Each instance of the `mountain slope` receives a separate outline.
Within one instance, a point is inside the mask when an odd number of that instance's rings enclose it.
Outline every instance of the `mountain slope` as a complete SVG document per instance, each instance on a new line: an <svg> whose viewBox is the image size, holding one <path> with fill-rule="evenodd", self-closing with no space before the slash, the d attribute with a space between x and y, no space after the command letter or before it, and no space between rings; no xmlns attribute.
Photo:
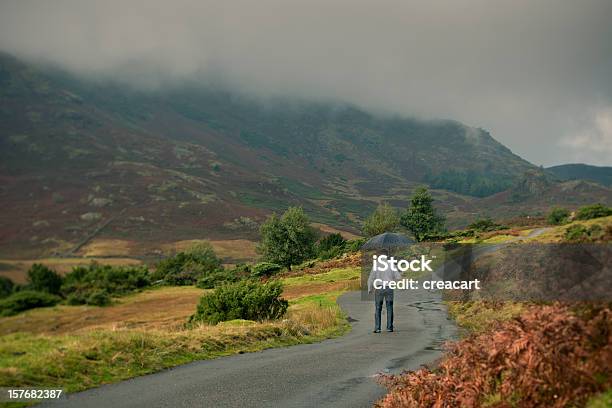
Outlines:
<svg viewBox="0 0 612 408"><path fill-rule="evenodd" d="M564 165L554 166L546 169L546 171L553 174L560 179L565 181L570 180L585 180L595 182L609 187L612 186L612 167L604 167L581 164L566 164Z"/></svg>
<svg viewBox="0 0 612 408"><path fill-rule="evenodd" d="M423 182L432 185L441 210L449 216L450 226L466 223L466 213L474 214L483 196L500 192L516 184L522 174L536 168L493 139L487 132L450 121L421 121L413 119L374 116L355 107L285 100L262 102L194 84L156 91L137 91L113 84L82 80L56 70L29 65L0 54L0 203L4 210L0 215L0 252L13 256L31 249L33 256L45 252L71 253L92 236L149 242L161 242L195 238L256 238L258 224L271 211L281 211L289 205L301 205L318 222L353 231L381 199L400 207L406 206L413 187Z"/></svg>

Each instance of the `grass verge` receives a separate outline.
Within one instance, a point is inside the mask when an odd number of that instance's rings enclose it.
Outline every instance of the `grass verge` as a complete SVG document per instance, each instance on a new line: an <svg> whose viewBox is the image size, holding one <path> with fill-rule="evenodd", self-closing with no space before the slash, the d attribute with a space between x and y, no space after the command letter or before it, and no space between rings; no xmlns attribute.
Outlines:
<svg viewBox="0 0 612 408"><path fill-rule="evenodd" d="M263 322L243 321L232 321L213 326L203 324L190 329L165 326L157 328L128 328L120 325L55 334L28 332L10 333L0 337L0 386L13 387L59 387L68 392L74 392L147 374L196 360L210 359L233 354L258 351L270 348L315 342L345 334L351 328L336 302L337 297L352 285L354 272L341 270L330 272L321 277L312 276L295 278L286 284L288 288L298 289L302 286L311 287L313 282L322 284L318 293L304 292L301 297L298 290L294 292L298 295L289 297L291 303L284 320ZM331 291L327 290L337 283L343 283L342 287ZM142 294L133 299L145 296L160 295L160 290L150 294ZM126 304L132 303L132 299L127 299Z"/></svg>

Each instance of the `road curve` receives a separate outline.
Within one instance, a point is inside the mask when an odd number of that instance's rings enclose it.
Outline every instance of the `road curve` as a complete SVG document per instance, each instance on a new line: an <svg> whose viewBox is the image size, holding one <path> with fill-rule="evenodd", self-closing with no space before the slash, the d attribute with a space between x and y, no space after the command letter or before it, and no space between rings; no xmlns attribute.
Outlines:
<svg viewBox="0 0 612 408"><path fill-rule="evenodd" d="M368 407L383 395L385 390L375 382L375 374L382 372L396 373L406 369L416 369L423 364L435 361L441 354L442 343L456 336L456 327L449 317L438 292L420 291L396 291L395 308L395 333L372 334L374 306L372 301L362 301L360 292L349 292L339 298L338 302L350 319L353 328L348 335L314 344L300 345L195 362L152 374L70 395L65 399L41 405L56 407L144 407Z"/></svg>

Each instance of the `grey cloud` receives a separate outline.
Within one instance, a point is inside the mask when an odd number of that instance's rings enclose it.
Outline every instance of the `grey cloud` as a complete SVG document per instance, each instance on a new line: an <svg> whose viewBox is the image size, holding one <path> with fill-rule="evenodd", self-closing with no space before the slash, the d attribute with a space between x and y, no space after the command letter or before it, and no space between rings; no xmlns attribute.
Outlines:
<svg viewBox="0 0 612 408"><path fill-rule="evenodd" d="M527 0L365 1L354 0L206 1L37 1L19 0L0 2L0 49L27 59L57 64L81 75L118 80L144 87L166 86L185 80L214 81L255 96L286 96L347 101L378 112L455 119L489 129L496 138L533 163L547 165L577 161L611 165L612 147L593 149L596 140L609 140L602 122L612 107L612 24L612 3L608 0Z"/></svg>

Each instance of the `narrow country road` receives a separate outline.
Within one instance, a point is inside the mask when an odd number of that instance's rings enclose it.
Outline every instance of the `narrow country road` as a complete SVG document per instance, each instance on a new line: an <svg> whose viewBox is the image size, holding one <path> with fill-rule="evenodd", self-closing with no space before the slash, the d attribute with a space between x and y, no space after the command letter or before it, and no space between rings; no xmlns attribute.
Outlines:
<svg viewBox="0 0 612 408"><path fill-rule="evenodd" d="M395 290L395 333L372 334L374 306L372 301L361 301L361 292L349 292L340 297L338 302L351 321L352 329L350 333L342 337L313 344L293 346L191 363L157 373L73 394L64 399L41 405L57 407L120 407L152 408L161 407L369 407L384 394L385 390L375 382L376 373L398 373L405 369L416 369L423 364L434 362L441 354L441 347L444 342L456 337L456 327L449 318L440 293L421 290ZM473 253L475 258L499 249L511 243L541 235L549 228L538 228L525 237L516 237L504 243L479 247ZM442 266L448 276L453 274L453 263L448 263Z"/></svg>
<svg viewBox="0 0 612 408"><path fill-rule="evenodd" d="M360 292L348 292L337 301L352 321L352 331L345 336L315 344L293 346L191 363L161 372L70 395L65 399L42 406L83 407L140 407L144 408L163 407L368 407L384 394L385 390L375 382L375 374L382 372L399 372L404 369L417 369L422 364L433 362L440 356L440 345L456 335L455 325L449 319L438 293L426 291L396 291L395 308L395 333L372 334L374 302L362 301Z"/></svg>

